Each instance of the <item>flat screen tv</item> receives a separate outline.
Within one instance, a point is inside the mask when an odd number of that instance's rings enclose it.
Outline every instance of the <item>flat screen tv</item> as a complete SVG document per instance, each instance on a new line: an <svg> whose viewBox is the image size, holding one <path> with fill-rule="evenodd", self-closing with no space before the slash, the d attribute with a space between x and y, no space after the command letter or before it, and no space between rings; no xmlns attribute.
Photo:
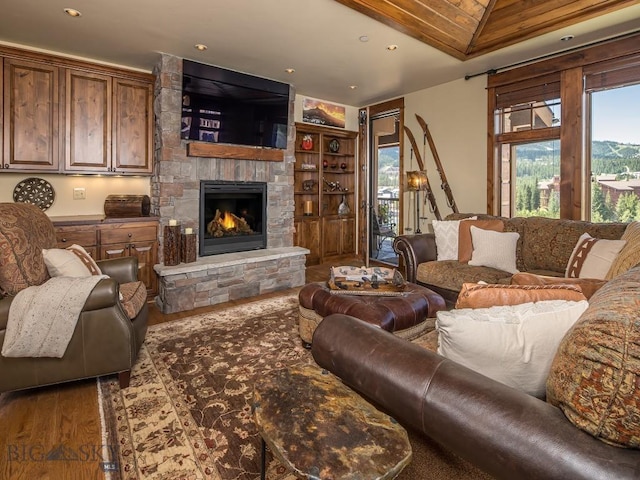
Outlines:
<svg viewBox="0 0 640 480"><path fill-rule="evenodd" d="M183 98L181 136L185 139L208 142L285 149L287 145L287 136L289 105L289 85L279 82L187 60L183 60Z"/></svg>

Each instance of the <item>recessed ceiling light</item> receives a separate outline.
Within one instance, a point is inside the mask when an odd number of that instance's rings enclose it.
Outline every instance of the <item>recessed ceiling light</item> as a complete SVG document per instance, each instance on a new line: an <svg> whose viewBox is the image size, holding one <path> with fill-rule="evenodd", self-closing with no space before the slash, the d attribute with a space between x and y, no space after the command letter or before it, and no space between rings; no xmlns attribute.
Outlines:
<svg viewBox="0 0 640 480"><path fill-rule="evenodd" d="M387 50L392 51L396 50L398 47L397 45L394 44L386 46Z"/></svg>
<svg viewBox="0 0 640 480"><path fill-rule="evenodd" d="M64 8L64 12L68 15L72 17L79 17L82 15L81 12L75 9L71 8Z"/></svg>
<svg viewBox="0 0 640 480"><path fill-rule="evenodd" d="M560 40L564 42L570 41L570 40L574 39L574 35L569 34L569 35L562 36Z"/></svg>
<svg viewBox="0 0 640 480"><path fill-rule="evenodd" d="M195 44L194 47L195 48L200 51L204 51L207 50L208 47L206 45L202 44Z"/></svg>
<svg viewBox="0 0 640 480"><path fill-rule="evenodd" d="M356 85L350 85L349 88L353 90L357 89L359 87Z"/></svg>
<svg viewBox="0 0 640 480"><path fill-rule="evenodd" d="M286 73L291 74L295 73L295 69L291 68L286 68L285 71Z"/></svg>
<svg viewBox="0 0 640 480"><path fill-rule="evenodd" d="M367 35L363 35L359 37L359 40L362 42L368 42L369 38Z"/></svg>

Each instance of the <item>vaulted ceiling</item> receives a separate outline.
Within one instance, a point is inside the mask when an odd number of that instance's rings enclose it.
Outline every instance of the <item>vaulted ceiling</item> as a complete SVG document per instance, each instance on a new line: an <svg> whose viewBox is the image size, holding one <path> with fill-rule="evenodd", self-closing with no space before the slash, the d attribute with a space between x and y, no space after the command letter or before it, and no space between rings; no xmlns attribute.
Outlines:
<svg viewBox="0 0 640 480"><path fill-rule="evenodd" d="M335 0L341 3L444 52L460 60L464 60L488 53L510 45L638 3L631 0L382 0Z"/></svg>

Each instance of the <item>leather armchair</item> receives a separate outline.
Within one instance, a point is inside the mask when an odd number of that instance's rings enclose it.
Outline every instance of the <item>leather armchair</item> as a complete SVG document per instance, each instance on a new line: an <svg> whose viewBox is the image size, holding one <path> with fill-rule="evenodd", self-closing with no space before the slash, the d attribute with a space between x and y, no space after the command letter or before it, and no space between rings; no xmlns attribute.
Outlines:
<svg viewBox="0 0 640 480"><path fill-rule="evenodd" d="M127 257L97 262L102 272L110 277L99 281L84 305L68 347L62 358L40 357L11 358L0 356L0 392L16 390L118 373L121 389L129 385L130 372L146 334L148 314L148 305L144 303L132 320L128 316L119 297L120 284L137 281L137 258ZM3 297L0 301L0 346L4 341L5 333L11 305L17 290L33 285L40 285L49 279L41 252L45 248L56 248L56 239L53 225L47 216L35 206L27 204L0 203L0 293Z"/></svg>

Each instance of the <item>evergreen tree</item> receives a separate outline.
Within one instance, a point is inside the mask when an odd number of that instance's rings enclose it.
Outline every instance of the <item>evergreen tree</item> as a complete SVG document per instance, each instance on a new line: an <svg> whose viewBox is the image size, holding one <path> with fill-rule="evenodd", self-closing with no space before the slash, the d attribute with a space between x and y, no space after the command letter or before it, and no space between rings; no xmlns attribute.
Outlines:
<svg viewBox="0 0 640 480"><path fill-rule="evenodd" d="M540 192L538 188L538 179L537 176L534 180L533 186L532 199L532 209L537 211L540 207Z"/></svg>
<svg viewBox="0 0 640 480"><path fill-rule="evenodd" d="M592 182L591 195L591 220L595 222L603 222L608 218L607 211L607 207L605 202L605 198L601 187L597 181Z"/></svg>
<svg viewBox="0 0 640 480"><path fill-rule="evenodd" d="M620 222L630 222L638 219L638 214L640 203L640 199L633 193L624 193L619 198L616 207L616 211L617 217Z"/></svg>

